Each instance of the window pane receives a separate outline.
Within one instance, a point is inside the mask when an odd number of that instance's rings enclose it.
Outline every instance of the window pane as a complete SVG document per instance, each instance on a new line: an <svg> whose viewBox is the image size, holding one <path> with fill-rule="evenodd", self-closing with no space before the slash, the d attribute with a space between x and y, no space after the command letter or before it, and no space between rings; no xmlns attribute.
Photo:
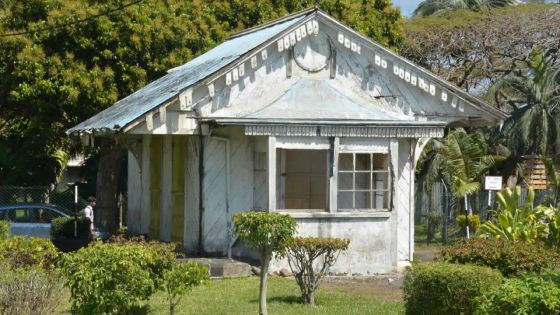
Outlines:
<svg viewBox="0 0 560 315"><path fill-rule="evenodd" d="M353 193L351 192L338 192L338 209L346 210L351 209L353 209Z"/></svg>
<svg viewBox="0 0 560 315"><path fill-rule="evenodd" d="M389 197L388 199L389 193L390 192L385 191L386 192L374 192L373 199L373 207L371 208L378 209L388 209Z"/></svg>
<svg viewBox="0 0 560 315"><path fill-rule="evenodd" d="M371 209L371 192L355 192L355 209Z"/></svg>
<svg viewBox="0 0 560 315"><path fill-rule="evenodd" d="M279 189L283 190L284 194L278 198L278 206L287 209L326 209L327 191L327 150L279 150L278 159L278 170L282 175L278 176Z"/></svg>
<svg viewBox="0 0 560 315"><path fill-rule="evenodd" d="M13 211L13 220L14 222L23 223L38 223L38 209L16 209L14 210Z"/></svg>
<svg viewBox="0 0 560 315"><path fill-rule="evenodd" d="M339 170L353 170L353 154L339 154L339 166L338 164Z"/></svg>
<svg viewBox="0 0 560 315"><path fill-rule="evenodd" d="M339 173L338 176L338 189L341 190L349 190L353 189L353 173Z"/></svg>
<svg viewBox="0 0 560 315"><path fill-rule="evenodd" d="M355 173L355 190L371 190L371 185L370 181L371 173Z"/></svg>
<svg viewBox="0 0 560 315"><path fill-rule="evenodd" d="M373 159L372 163L373 167L373 170L387 170L388 168L388 155L386 154L373 154Z"/></svg>
<svg viewBox="0 0 560 315"><path fill-rule="evenodd" d="M370 170L371 168L371 158L370 154L356 154L356 166L355 170Z"/></svg>
<svg viewBox="0 0 560 315"><path fill-rule="evenodd" d="M388 189L388 173L374 173L373 175L374 189L378 190L381 189Z"/></svg>

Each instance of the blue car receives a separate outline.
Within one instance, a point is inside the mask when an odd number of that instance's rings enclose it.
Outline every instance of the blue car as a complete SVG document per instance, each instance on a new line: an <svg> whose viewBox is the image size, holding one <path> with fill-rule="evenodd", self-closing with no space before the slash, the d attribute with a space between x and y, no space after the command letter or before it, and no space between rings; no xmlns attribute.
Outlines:
<svg viewBox="0 0 560 315"><path fill-rule="evenodd" d="M27 204L22 203L18 204L14 204L0 205L0 220L10 221L10 232L12 236L16 235L42 237L43 238L50 238L51 224L52 220L59 217L67 217L74 216L74 213L55 205L47 204ZM107 238L108 233L99 231L96 231L95 236L103 239Z"/></svg>

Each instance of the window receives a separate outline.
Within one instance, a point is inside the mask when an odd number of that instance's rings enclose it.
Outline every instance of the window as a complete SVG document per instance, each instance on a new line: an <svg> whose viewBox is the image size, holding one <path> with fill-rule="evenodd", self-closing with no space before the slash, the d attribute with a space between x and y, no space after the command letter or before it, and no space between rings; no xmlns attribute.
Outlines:
<svg viewBox="0 0 560 315"><path fill-rule="evenodd" d="M62 215L58 213L49 209L35 208L27 208L25 209L12 209L10 217L13 222L20 223L51 223L52 219L57 218Z"/></svg>
<svg viewBox="0 0 560 315"><path fill-rule="evenodd" d="M375 153L339 153L338 170L338 193L337 197L339 210L374 209L388 209L389 191L389 186L388 155Z"/></svg>
<svg viewBox="0 0 560 315"><path fill-rule="evenodd" d="M325 210L327 207L328 194L327 185L327 150L306 150L282 149L278 151L279 168L280 173L278 177L279 181L280 195L278 199L278 209L294 209Z"/></svg>

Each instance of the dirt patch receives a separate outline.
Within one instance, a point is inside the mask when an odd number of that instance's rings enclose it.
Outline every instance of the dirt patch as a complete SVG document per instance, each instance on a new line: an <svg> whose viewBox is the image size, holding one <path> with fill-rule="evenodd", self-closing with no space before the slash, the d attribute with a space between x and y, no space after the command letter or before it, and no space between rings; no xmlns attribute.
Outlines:
<svg viewBox="0 0 560 315"><path fill-rule="evenodd" d="M388 278L384 278L380 279L376 278L326 278L320 287L325 290L334 290L351 294L358 294L366 296L374 300L395 301L403 301L402 277Z"/></svg>
<svg viewBox="0 0 560 315"><path fill-rule="evenodd" d="M423 247L416 247L414 253L414 260L417 261L425 262L432 261L439 257L441 253L441 246L437 247L437 246L432 247L430 246L427 246Z"/></svg>

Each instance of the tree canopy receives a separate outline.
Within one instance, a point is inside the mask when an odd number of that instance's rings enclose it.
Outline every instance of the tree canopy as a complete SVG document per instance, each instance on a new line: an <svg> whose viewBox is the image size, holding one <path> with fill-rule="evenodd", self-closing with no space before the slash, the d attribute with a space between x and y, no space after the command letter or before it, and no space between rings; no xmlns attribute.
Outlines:
<svg viewBox="0 0 560 315"><path fill-rule="evenodd" d="M149 0L31 0L15 1L0 1L0 107L0 184L49 184L55 181L69 156L79 150L64 133L67 129L91 116L164 74L166 70L184 63L221 42L232 32L249 27L310 6L317 5L343 22L394 50L403 39L401 11L393 7L390 0L376 0L356 2L348 0L316 0L312 1L280 0L241 1L237 0L188 1L170 0L165 1Z"/></svg>
<svg viewBox="0 0 560 315"><path fill-rule="evenodd" d="M480 11L485 9L508 6L520 3L520 0L425 0L420 3L413 13L416 15L427 16L457 10L463 9L475 11Z"/></svg>

